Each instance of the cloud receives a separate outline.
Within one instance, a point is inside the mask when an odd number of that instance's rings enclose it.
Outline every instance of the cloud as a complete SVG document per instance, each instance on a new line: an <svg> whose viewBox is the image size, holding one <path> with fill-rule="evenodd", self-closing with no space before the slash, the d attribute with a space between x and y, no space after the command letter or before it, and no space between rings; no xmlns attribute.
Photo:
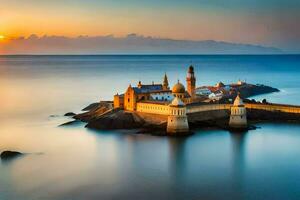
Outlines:
<svg viewBox="0 0 300 200"><path fill-rule="evenodd" d="M114 37L113 35L101 36L94 36L94 37L82 35L74 38L62 36L46 36L39 37L33 34L26 38L22 37L14 38L9 42L2 45L1 53L4 54L261 54L282 53L281 50L274 48L248 44L240 44L210 40L199 41L183 40L178 40L163 38L147 37L133 33L128 35L125 37Z"/></svg>

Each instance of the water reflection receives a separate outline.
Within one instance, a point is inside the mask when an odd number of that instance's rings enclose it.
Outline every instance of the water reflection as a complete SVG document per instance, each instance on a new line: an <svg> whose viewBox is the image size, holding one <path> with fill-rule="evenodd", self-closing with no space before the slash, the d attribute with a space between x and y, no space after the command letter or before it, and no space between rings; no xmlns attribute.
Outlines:
<svg viewBox="0 0 300 200"><path fill-rule="evenodd" d="M104 132L94 132L78 126L62 128L56 126L64 122L66 118L54 117L49 118L50 115L62 115L69 111L79 112L81 108L100 99L111 99L114 93L124 91L129 83L134 83L141 77L144 82L161 81L162 72L166 71L170 78L170 84L175 83L178 78L185 79L186 65L192 59L186 56L122 57L59 57L44 57L8 58L4 57L0 58L0 88L1 92L0 119L1 128L0 135L0 151L9 149L29 153L43 152L45 154L25 156L8 164L0 163L0 199L63 199L206 199L255 199L259 196L272 198L272 196L286 194L293 199L299 199L300 195L299 185L300 147L299 125L264 125L259 129L241 134L230 133L222 130L198 130L194 136L186 138L178 138L156 137L148 135L137 135L118 131ZM221 80L228 83L244 77L247 71L247 82L261 83L277 87L284 87L288 93L282 92L258 98L266 98L272 101L299 104L299 56L291 60L285 57L267 57L196 56L192 58L195 63L198 85L214 84ZM273 79L266 79L271 74ZM112 90L107 89L108 83Z"/></svg>
<svg viewBox="0 0 300 200"><path fill-rule="evenodd" d="M240 191L236 194L241 198L242 198L244 183L244 175L245 171L246 161L245 153L246 149L245 145L246 141L246 135L248 134L248 130L243 132L231 132L232 150L232 162L231 160L232 168L232 183L233 188L237 191Z"/></svg>
<svg viewBox="0 0 300 200"><path fill-rule="evenodd" d="M171 138L168 140L169 148L169 161L170 159L169 165L170 173L172 177L172 182L175 183L179 183L184 181L184 176L186 169L186 165L188 164L186 159L185 156L186 153L185 148L187 138Z"/></svg>

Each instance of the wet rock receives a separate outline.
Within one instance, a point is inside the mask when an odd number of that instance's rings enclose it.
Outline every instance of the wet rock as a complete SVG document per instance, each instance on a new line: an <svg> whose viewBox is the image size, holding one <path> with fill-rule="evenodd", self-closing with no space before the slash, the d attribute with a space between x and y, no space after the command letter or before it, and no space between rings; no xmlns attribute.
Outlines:
<svg viewBox="0 0 300 200"><path fill-rule="evenodd" d="M24 155L20 152L14 151L4 151L0 154L0 158L3 160L8 160Z"/></svg>
<svg viewBox="0 0 300 200"><path fill-rule="evenodd" d="M74 121L70 121L59 125L60 126L66 126L75 125L81 122L78 120L72 120Z"/></svg>
<svg viewBox="0 0 300 200"><path fill-rule="evenodd" d="M81 113L74 116L73 117L73 118L84 122L88 122L92 120L96 119L103 114L108 111L111 110L111 109L105 106L100 106L102 107L98 107L91 110L87 112Z"/></svg>
<svg viewBox="0 0 300 200"><path fill-rule="evenodd" d="M69 113L65 113L64 116L75 116L76 114L72 112L67 112Z"/></svg>
<svg viewBox="0 0 300 200"><path fill-rule="evenodd" d="M136 114L132 112L128 112L120 109L114 109L100 116L89 121L86 127L91 128L102 130L123 129L134 129L141 128L145 123L145 122L141 117Z"/></svg>
<svg viewBox="0 0 300 200"><path fill-rule="evenodd" d="M100 103L93 103L91 104L81 110L84 111L89 111L93 109L97 109L95 108L99 107Z"/></svg>

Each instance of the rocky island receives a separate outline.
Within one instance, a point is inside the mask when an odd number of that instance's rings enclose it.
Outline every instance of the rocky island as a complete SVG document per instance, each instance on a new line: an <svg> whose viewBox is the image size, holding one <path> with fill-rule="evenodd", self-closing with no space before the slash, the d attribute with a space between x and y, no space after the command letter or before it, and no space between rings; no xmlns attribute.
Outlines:
<svg viewBox="0 0 300 200"><path fill-rule="evenodd" d="M185 135L190 134L190 130L197 127L210 126L233 130L245 130L253 128L252 123L263 120L272 120L299 121L300 111L300 106L272 104L266 101L258 102L246 98L257 95L275 92L279 92L278 89L260 84L250 84L239 80L237 83L225 85L222 81L213 86L206 86L196 87L196 78L194 72L194 66L189 66L186 80L187 90L179 81L170 89L167 76L165 73L162 84L143 84L140 80L137 86L133 86L129 85L127 89L124 93L114 95L113 101L102 101L98 103L93 103L83 109L84 112L73 116L73 113L66 113L76 119L87 123L85 127L101 130L124 129L135 129L137 133L147 133L163 135Z"/></svg>

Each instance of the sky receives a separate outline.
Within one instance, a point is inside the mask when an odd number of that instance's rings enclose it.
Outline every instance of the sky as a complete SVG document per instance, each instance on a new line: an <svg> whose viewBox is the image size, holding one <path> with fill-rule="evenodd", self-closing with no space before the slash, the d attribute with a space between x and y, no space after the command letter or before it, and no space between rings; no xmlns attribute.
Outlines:
<svg viewBox="0 0 300 200"><path fill-rule="evenodd" d="M97 36L113 35L116 37L122 37L131 33L136 33L140 35L164 38L192 40L212 40L253 44L276 47L291 52L300 52L300 0L178 0L50 0L0 0L0 41L9 43L9 39L23 36L28 37L32 34L37 34L38 36L49 35L72 37L76 37L80 35Z"/></svg>

